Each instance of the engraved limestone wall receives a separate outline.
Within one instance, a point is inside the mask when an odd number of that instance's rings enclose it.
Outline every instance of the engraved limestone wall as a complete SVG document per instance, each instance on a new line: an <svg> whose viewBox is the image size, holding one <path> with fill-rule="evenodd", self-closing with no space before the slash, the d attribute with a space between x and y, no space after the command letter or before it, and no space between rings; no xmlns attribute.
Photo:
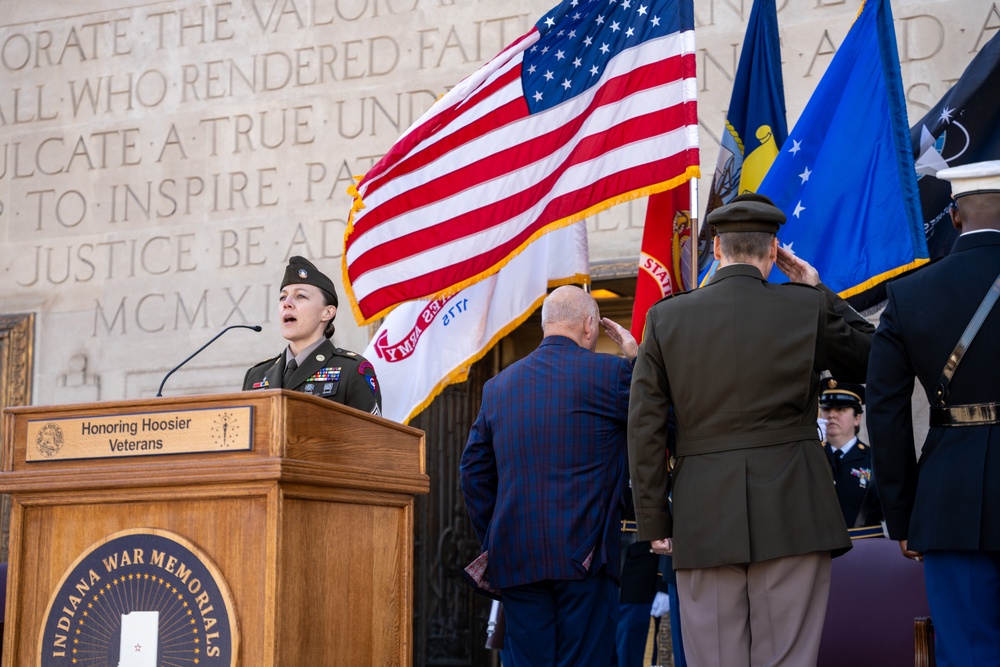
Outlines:
<svg viewBox="0 0 1000 667"><path fill-rule="evenodd" d="M437 97L527 29L554 3L550 0L3 0L0 16L0 313L37 313L33 403L54 403L152 396L165 372L227 324L262 324L265 332L233 331L169 380L165 394L238 390L245 368L283 348L275 317L277 283L288 255L308 255L339 282L342 241L350 200L344 192ZM894 12L911 122L932 105L1000 26L998 3L979 0L895 1ZM857 13L858 0L778 0L789 123L793 123ZM696 0L703 173L711 175L750 0ZM645 205L634 201L589 220L592 261L637 257ZM356 327L348 307L341 309L335 343L363 350L368 333Z"/></svg>

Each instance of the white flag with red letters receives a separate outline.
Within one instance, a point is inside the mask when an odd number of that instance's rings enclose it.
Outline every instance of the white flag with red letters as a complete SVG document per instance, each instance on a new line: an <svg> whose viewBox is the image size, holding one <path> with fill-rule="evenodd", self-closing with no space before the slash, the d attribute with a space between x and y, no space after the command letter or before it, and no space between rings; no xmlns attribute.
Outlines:
<svg viewBox="0 0 1000 667"><path fill-rule="evenodd" d="M524 321L542 302L549 288L564 284L590 282L586 222L582 221L545 235L530 245L496 274L449 296L431 300L405 302L394 309L386 318L364 352L364 356L374 364L382 393L384 417L406 423L420 412L449 384L464 381L471 365L484 356L494 344Z"/></svg>

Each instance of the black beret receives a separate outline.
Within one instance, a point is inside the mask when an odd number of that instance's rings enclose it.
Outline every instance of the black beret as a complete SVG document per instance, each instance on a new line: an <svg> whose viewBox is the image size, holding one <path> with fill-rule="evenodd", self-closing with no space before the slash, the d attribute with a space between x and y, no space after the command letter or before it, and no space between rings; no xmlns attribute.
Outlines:
<svg viewBox="0 0 1000 667"><path fill-rule="evenodd" d="M820 406L825 408L846 407L852 407L861 413L865 398L865 389L863 385L843 382L839 382L833 378L825 378L820 382L821 394L819 400Z"/></svg>
<svg viewBox="0 0 1000 667"><path fill-rule="evenodd" d="M757 232L776 233L781 225L785 222L786 216L768 197L755 193L746 193L737 196L728 204L714 210L707 217L706 221L715 227L717 233L738 232Z"/></svg>
<svg viewBox="0 0 1000 667"><path fill-rule="evenodd" d="M329 293L332 298L332 305L338 307L338 298L335 286L331 279L321 272L308 260L300 256L294 256L289 259L289 263L285 270L281 286L281 290L291 284L308 284L319 288Z"/></svg>

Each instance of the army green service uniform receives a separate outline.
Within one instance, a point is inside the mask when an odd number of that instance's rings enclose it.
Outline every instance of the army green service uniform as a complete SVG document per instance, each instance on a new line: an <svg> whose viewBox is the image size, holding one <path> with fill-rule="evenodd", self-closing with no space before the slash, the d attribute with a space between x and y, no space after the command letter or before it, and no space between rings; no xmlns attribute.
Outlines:
<svg viewBox="0 0 1000 667"><path fill-rule="evenodd" d="M712 667L815 664L827 604L831 555L850 549L850 541L834 488L830 466L820 444L817 422L820 371L829 370L846 380L864 381L873 327L830 290L800 284L769 284L755 264L728 263L718 270L710 285L662 300L650 308L633 374L628 425L629 460L639 540L672 539L673 565L677 574L686 658L693 664ZM712 217L734 224L733 232L775 232L785 215L760 195L742 195L708 217L722 235L726 233ZM676 467L670 475L666 453L668 413L672 407L676 423Z"/></svg>
<svg viewBox="0 0 1000 667"><path fill-rule="evenodd" d="M282 352L279 356L259 363L247 371L243 386L243 390L285 388L332 400L345 405L377 415L381 415L381 394L373 365L359 354L335 347L329 340L324 340L294 372L290 379L289 386L282 386L286 352Z"/></svg>
<svg viewBox="0 0 1000 667"><path fill-rule="evenodd" d="M753 562L809 552L847 549L851 545L833 485L830 467L819 441L816 420L820 370L834 369L838 376L864 379L872 327L834 293L796 284L769 284L751 265L737 264L721 268L709 286L662 301L651 308L635 368L630 402L629 447L640 539L674 538L674 567L680 569ZM673 516L667 507L666 420L669 405L674 407L677 423L677 463L673 475Z"/></svg>
<svg viewBox="0 0 1000 667"><path fill-rule="evenodd" d="M324 339L310 344L315 347L306 353L308 347L300 351L297 366L287 381L283 381L289 348L276 357L259 363L248 370L244 379L243 390L284 388L322 397L376 415L381 415L381 392L373 365L359 354L335 347L329 339L334 330L328 324ZM319 270L312 262L301 256L292 256L286 267L281 284L281 289L294 284L311 285L325 293L326 303L336 308L339 303L336 288L331 279Z"/></svg>

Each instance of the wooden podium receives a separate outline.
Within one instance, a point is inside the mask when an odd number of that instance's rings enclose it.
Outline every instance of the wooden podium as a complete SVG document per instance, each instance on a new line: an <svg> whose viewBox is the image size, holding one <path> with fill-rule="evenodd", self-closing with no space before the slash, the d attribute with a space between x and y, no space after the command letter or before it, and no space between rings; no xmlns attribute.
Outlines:
<svg viewBox="0 0 1000 667"><path fill-rule="evenodd" d="M182 664L302 667L308 665L409 665L412 661L413 548L414 494L428 493L423 432L301 393L271 390L229 394L44 407L21 407L4 410L4 443L0 490L13 496L3 665L102 664L85 661L79 628L90 631L100 615L97 608L125 590L138 590L120 613L139 610L162 589L191 624L185 647L195 659ZM181 539L197 557L172 557L168 549L135 546L95 560L95 545L133 538L132 533ZM102 642L124 652L132 631L117 627ZM219 629L232 628L232 652L219 657ZM166 608L160 611L158 651L168 651ZM224 603L230 604L229 623L216 623ZM211 575L221 582L222 593L208 593ZM201 558L208 574L190 574Z"/></svg>

